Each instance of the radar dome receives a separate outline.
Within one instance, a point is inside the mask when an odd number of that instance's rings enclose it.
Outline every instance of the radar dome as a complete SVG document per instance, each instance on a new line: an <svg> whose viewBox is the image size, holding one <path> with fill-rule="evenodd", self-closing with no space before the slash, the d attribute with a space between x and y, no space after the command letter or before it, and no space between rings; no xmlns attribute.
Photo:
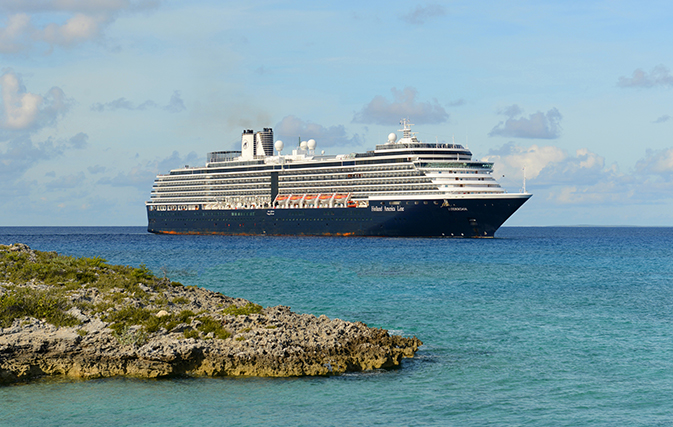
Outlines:
<svg viewBox="0 0 673 427"><path fill-rule="evenodd" d="M388 136L388 142L391 143L395 143L397 139L397 135L394 133L390 133Z"/></svg>
<svg viewBox="0 0 673 427"><path fill-rule="evenodd" d="M305 141L301 141L300 145L300 149L305 150L307 149L307 142Z"/></svg>
<svg viewBox="0 0 673 427"><path fill-rule="evenodd" d="M313 139L309 139L307 142L308 149L310 150L314 150L316 146L316 141Z"/></svg>
<svg viewBox="0 0 673 427"><path fill-rule="evenodd" d="M284 144L282 140L277 140L274 145L275 149L280 152L284 148Z"/></svg>

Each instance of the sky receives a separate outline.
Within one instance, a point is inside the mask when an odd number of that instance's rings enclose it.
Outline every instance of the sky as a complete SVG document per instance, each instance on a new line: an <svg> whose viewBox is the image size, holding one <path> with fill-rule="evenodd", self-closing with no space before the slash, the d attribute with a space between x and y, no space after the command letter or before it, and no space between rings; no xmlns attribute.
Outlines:
<svg viewBox="0 0 673 427"><path fill-rule="evenodd" d="M271 127L288 151L299 138L317 140L317 150L337 154L368 151L400 128L400 119L409 118L420 140L461 143L471 150L475 159L495 162L494 175L508 192L519 192L524 183L533 196L505 225L516 226L594 225L673 226L673 3L666 1L490 1L411 2L407 1L323 1L21 0L0 0L0 226L62 226L146 225L145 207L156 175L184 165L204 165L207 152L239 149L242 130Z"/></svg>

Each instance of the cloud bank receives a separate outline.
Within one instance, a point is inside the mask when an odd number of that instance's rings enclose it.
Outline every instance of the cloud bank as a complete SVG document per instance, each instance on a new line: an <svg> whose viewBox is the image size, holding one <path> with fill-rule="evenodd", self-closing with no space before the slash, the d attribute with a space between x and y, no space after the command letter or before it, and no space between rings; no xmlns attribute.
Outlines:
<svg viewBox="0 0 673 427"><path fill-rule="evenodd" d="M31 131L53 124L57 118L65 114L68 110L71 102L60 88L52 87L44 96L27 92L19 76L10 69L5 72L0 78L2 105L0 112L0 128L6 130Z"/></svg>
<svg viewBox="0 0 673 427"><path fill-rule="evenodd" d="M649 176L657 180L662 180L668 182L673 182L673 148L669 148L662 150L647 150L645 158L640 160L636 163L636 169L639 174Z"/></svg>
<svg viewBox="0 0 673 427"><path fill-rule="evenodd" d="M630 173L621 173L616 165L606 166L604 157L583 148L571 154L557 147L532 145L527 147L510 142L500 148L492 150L481 160L495 162L494 175L506 187L522 185L524 170L527 181L527 190L549 202L559 205L618 205L630 202L656 204L673 198L673 148L662 150L648 150L644 158L637 161L635 170Z"/></svg>
<svg viewBox="0 0 673 427"><path fill-rule="evenodd" d="M402 91L392 88L393 100L391 101L380 95L375 96L370 103L363 107L362 110L354 115L352 122L356 123L386 125L397 124L401 118L410 118L414 124L436 124L448 121L449 115L435 98L430 102L421 102L417 100L417 90L412 87L406 87Z"/></svg>
<svg viewBox="0 0 673 427"><path fill-rule="evenodd" d="M156 7L158 1L103 0L4 0L0 4L0 10L6 17L0 30L0 53L10 54L29 50L41 43L48 44L52 50L55 46L68 48L89 41L100 39L104 31L116 18L119 13L143 10Z"/></svg>
<svg viewBox="0 0 673 427"><path fill-rule="evenodd" d="M20 76L8 69L0 78L0 93L2 97L0 111L0 175L5 183L17 181L30 167L41 161L52 159L61 155L66 151L72 149L85 149L88 144L88 136L83 131L68 139L60 138L49 138L40 142L33 141L32 135L47 126L55 125L58 119L68 112L71 102L60 88L56 87L51 88L45 95L39 95L27 91Z"/></svg>
<svg viewBox="0 0 673 427"><path fill-rule="evenodd" d="M300 136L304 140L315 139L317 143L317 151L322 147L347 146L353 146L360 145L361 141L360 137L356 134L350 137L347 135L344 125L338 125L326 127L319 124L306 121L292 115L283 118L274 128L274 134L276 139L284 140L286 149L294 148L294 144Z"/></svg>
<svg viewBox="0 0 673 427"><path fill-rule="evenodd" d="M560 112L554 107L546 113L539 111L526 117L516 118L524 112L518 105L514 104L498 112L508 117L508 119L499 123L489 132L489 136L496 136L537 139L555 139L560 136L561 128L560 123L562 116Z"/></svg>
<svg viewBox="0 0 673 427"><path fill-rule="evenodd" d="M187 110L181 97L180 92L176 90L171 97L167 105L161 106L152 100L147 100L142 103L137 105L123 97L107 103L95 103L89 108L93 111L103 112L106 111L114 111L122 109L129 110L133 110L161 109L173 113L178 113L185 110Z"/></svg>
<svg viewBox="0 0 673 427"><path fill-rule="evenodd" d="M673 76L670 72L669 69L662 64L655 66L652 71L648 73L639 68L634 71L631 77L619 77L617 84L618 87L627 88L635 87L638 88L648 88L660 86L667 87L673 86Z"/></svg>

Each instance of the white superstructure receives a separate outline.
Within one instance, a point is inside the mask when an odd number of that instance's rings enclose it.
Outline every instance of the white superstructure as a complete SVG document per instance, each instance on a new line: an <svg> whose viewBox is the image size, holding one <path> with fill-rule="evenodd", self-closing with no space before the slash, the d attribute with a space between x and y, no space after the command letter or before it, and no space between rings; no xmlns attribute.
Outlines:
<svg viewBox="0 0 673 427"><path fill-rule="evenodd" d="M169 174L157 176L148 203L150 209L165 210L167 205L184 209L222 209L345 206L349 203L364 207L373 201L392 200L479 198L496 198L504 196L505 192L492 176L492 163L472 160L472 152L458 144L420 142L412 131L408 120L402 120L402 137L398 141L396 133L390 133L387 143L379 145L372 151L342 155L315 154L315 140L303 141L288 154L281 154L284 144L279 140L272 146L273 133L268 127L255 135L250 129L243 132L240 152L209 152L206 166L173 169Z"/></svg>

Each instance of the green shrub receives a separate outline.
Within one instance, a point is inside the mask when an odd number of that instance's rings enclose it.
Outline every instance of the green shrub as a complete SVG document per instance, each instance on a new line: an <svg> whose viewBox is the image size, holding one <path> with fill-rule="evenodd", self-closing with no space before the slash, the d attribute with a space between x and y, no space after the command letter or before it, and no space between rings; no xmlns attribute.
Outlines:
<svg viewBox="0 0 673 427"><path fill-rule="evenodd" d="M132 330L128 326L121 328L114 328L114 335L120 344L125 345L141 346L145 344L148 340L147 333L142 329Z"/></svg>
<svg viewBox="0 0 673 427"><path fill-rule="evenodd" d="M146 320L143 325L145 329L148 333L152 333L157 332L159 328L167 326L168 320L171 316L167 316L157 317L156 315L152 315Z"/></svg>
<svg viewBox="0 0 673 427"><path fill-rule="evenodd" d="M226 314L236 316L243 315L258 314L262 312L262 306L260 305L249 302L244 307L239 307L235 305L231 305L223 310L223 313Z"/></svg>
<svg viewBox="0 0 673 427"><path fill-rule="evenodd" d="M178 315L172 314L159 317L155 315L149 317L144 323L145 330L149 333L153 333L157 331L162 327L169 331L182 323L190 323L195 314L189 310L182 310Z"/></svg>
<svg viewBox="0 0 673 427"><path fill-rule="evenodd" d="M183 332L184 337L187 338L193 338L198 339L200 336L199 332L195 330L191 330L191 329Z"/></svg>
<svg viewBox="0 0 673 427"><path fill-rule="evenodd" d="M126 306L118 310L103 315L102 319L107 322L115 322L109 327L119 334L126 328L133 325L143 325L152 317L152 313L147 309L130 306Z"/></svg>
<svg viewBox="0 0 673 427"><path fill-rule="evenodd" d="M181 322L179 323L188 323L192 320L190 319L196 315L196 314L190 310L183 310L177 315L177 319Z"/></svg>
<svg viewBox="0 0 673 427"><path fill-rule="evenodd" d="M21 288L17 288L0 296L0 327L9 327L15 319L28 316L40 319L45 319L47 322L56 326L74 326L80 323L78 319L66 313L70 306L65 298L57 292L53 291L46 291Z"/></svg>
<svg viewBox="0 0 673 427"><path fill-rule="evenodd" d="M180 305L188 304L191 301L185 297L184 297L180 296L182 297L177 297L175 298L171 301L173 304Z"/></svg>
<svg viewBox="0 0 673 427"><path fill-rule="evenodd" d="M152 271L147 268L145 264L141 264L139 268L134 268L131 272L132 277L138 282L148 282L152 281L155 277L152 272Z"/></svg>
<svg viewBox="0 0 673 427"><path fill-rule="evenodd" d="M209 316L202 316L197 319L202 323L197 327L202 333L207 334L213 332L215 337L221 339L226 339L230 337L231 333L224 328L221 321L216 320Z"/></svg>

